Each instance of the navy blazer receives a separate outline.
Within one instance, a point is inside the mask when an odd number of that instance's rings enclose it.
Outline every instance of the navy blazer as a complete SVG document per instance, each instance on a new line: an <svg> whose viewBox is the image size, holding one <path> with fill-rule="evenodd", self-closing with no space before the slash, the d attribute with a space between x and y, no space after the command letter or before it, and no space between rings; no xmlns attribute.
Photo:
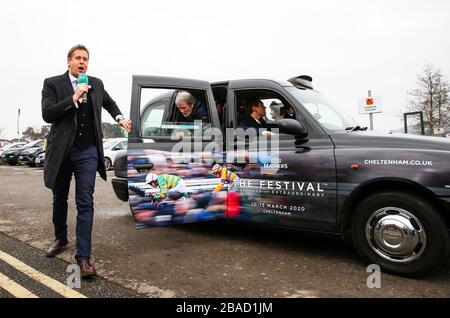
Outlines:
<svg viewBox="0 0 450 318"><path fill-rule="evenodd" d="M52 124L47 138L48 146L46 153L46 159L44 165L44 176L45 186L52 189L54 187L56 178L62 163L69 153L74 143L77 126L77 110L72 98L74 91L67 70L64 74L45 79L42 92L42 116L45 122ZM91 87L89 91L88 98L90 98L93 109L95 139L99 155L99 162L97 170L102 178L106 181L106 171L104 165L101 121L102 107L106 109L114 119L121 113L116 103L109 95L104 88L103 82L97 78L89 76L89 84Z"/></svg>
<svg viewBox="0 0 450 318"><path fill-rule="evenodd" d="M242 128L245 130L249 128L261 129L268 130L275 127L277 125L272 125L267 123L262 117L259 124L254 118L249 115L247 115L238 123L238 128Z"/></svg>

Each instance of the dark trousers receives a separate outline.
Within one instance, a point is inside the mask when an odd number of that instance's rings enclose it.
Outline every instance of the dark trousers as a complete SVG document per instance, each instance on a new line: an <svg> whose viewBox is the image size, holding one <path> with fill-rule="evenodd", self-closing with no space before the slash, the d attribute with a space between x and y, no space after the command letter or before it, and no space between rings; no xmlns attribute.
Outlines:
<svg viewBox="0 0 450 318"><path fill-rule="evenodd" d="M91 253L91 236L93 224L93 217L94 213L93 206L93 196L95 184L98 161L98 153L96 146L90 146L81 150L73 146L70 153L64 161L59 171L53 191L53 221L55 232L55 238L59 240L67 241L67 216L68 206L67 202L71 179L73 173L76 182L75 197L77 209L76 238L76 251L75 259L78 261L85 259L90 259Z"/></svg>

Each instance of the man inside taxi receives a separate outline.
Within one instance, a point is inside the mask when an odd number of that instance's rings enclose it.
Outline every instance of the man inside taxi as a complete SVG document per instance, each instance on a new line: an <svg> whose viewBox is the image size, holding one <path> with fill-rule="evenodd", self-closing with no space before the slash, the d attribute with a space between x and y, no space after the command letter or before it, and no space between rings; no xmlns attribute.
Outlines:
<svg viewBox="0 0 450 318"><path fill-rule="evenodd" d="M248 106L245 117L239 122L238 127L246 130L250 128L256 129L261 135L269 136L276 134L268 130L268 129L277 127L269 124L262 118L266 115L266 107L259 98L253 98L248 101Z"/></svg>
<svg viewBox="0 0 450 318"><path fill-rule="evenodd" d="M208 122L208 113L205 104L196 99L192 94L186 91L179 91L175 99L175 104L178 110L175 117L175 122L180 123L192 123L196 120L200 120L203 122Z"/></svg>

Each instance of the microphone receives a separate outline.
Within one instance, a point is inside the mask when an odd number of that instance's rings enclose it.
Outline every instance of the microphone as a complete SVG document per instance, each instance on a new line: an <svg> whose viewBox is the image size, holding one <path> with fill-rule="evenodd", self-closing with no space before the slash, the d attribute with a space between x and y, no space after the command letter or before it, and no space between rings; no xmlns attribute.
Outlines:
<svg viewBox="0 0 450 318"><path fill-rule="evenodd" d="M80 73L78 77L78 84L88 84L88 76L84 73ZM82 96L82 102L85 103L87 102L87 94L85 91Z"/></svg>

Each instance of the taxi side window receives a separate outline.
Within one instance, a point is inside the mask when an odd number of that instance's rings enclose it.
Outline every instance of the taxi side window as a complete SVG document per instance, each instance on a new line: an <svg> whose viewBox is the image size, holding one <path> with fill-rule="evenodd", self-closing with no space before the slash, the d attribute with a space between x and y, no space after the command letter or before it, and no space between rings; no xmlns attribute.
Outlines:
<svg viewBox="0 0 450 318"><path fill-rule="evenodd" d="M197 130L204 130L211 127L210 115L206 101L206 92L198 90L180 90L152 88L141 88L141 137L155 137L159 136L163 137L182 136L193 136Z"/></svg>

